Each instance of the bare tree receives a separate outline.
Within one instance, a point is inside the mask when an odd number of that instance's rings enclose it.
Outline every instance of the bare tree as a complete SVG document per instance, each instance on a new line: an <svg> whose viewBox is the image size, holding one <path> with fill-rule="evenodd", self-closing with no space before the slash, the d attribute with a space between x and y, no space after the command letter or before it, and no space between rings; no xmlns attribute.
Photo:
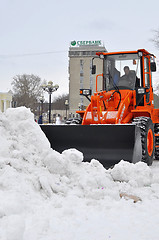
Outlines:
<svg viewBox="0 0 159 240"><path fill-rule="evenodd" d="M66 108L65 101L69 99L69 95L67 94L61 94L63 95L59 95L53 102L52 105L53 109L61 110L65 110Z"/></svg>
<svg viewBox="0 0 159 240"><path fill-rule="evenodd" d="M157 30L152 31L154 32L154 36L152 40L151 38L152 42L154 42L154 45L157 46L155 47L159 49L159 29Z"/></svg>
<svg viewBox="0 0 159 240"><path fill-rule="evenodd" d="M38 100L41 95L42 91L41 87L40 87L42 83L41 78L32 74L33 75L22 74L24 75L18 75L14 77L12 83L11 83L13 87L13 101L16 102L16 106L18 107L21 106L25 106L28 108L29 108L35 113L37 109L37 106Z"/></svg>

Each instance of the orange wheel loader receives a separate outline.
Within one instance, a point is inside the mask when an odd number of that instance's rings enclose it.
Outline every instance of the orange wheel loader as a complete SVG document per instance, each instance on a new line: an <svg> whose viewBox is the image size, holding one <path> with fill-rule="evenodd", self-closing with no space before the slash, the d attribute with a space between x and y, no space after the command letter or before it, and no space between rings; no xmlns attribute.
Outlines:
<svg viewBox="0 0 159 240"><path fill-rule="evenodd" d="M134 163L141 161L151 165L154 158L159 158L159 108L154 108L154 97L152 83L152 72L156 72L155 56L144 49L140 49L136 51L114 52L98 52L97 54L103 63L103 73L96 76L96 91L92 96L90 89L80 89L80 94L85 96L91 101L85 111L76 111L81 117L81 124L59 125L40 125L49 140L52 148L60 152L69 148L75 148L83 152L85 161L89 161L92 159L98 159L105 168L109 167L117 163L122 159ZM98 92L98 87L99 75L102 80L103 89ZM95 74L96 65L92 65L92 74Z"/></svg>

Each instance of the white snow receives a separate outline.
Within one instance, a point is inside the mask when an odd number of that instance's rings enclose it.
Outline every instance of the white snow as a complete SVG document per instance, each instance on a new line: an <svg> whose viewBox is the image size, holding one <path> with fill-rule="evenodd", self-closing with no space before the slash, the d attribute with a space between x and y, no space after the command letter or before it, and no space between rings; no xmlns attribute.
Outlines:
<svg viewBox="0 0 159 240"><path fill-rule="evenodd" d="M122 161L112 169L107 170L96 160L92 160L90 164L82 162L83 158L83 154L75 149L66 150L61 154L51 149L48 141L38 125L34 120L33 115L28 108L20 107L22 108L8 109L5 114L0 113L0 240L129 240L159 240L159 164L156 160L151 167L141 162L134 165L127 162ZM138 197L139 201L135 203L131 195Z"/></svg>

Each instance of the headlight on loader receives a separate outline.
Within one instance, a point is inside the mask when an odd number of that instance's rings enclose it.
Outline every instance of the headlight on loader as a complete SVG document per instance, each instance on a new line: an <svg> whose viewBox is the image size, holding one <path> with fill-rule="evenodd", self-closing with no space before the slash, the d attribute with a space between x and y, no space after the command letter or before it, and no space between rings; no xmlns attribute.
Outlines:
<svg viewBox="0 0 159 240"><path fill-rule="evenodd" d="M92 95L92 90L90 89L80 89L80 95L88 96Z"/></svg>
<svg viewBox="0 0 159 240"><path fill-rule="evenodd" d="M145 88L138 88L137 92L138 90L138 94L144 94L145 92Z"/></svg>
<svg viewBox="0 0 159 240"><path fill-rule="evenodd" d="M82 95L86 97L90 102L92 100L90 99L92 98L88 97L92 95L92 90L90 89L80 89L80 95Z"/></svg>

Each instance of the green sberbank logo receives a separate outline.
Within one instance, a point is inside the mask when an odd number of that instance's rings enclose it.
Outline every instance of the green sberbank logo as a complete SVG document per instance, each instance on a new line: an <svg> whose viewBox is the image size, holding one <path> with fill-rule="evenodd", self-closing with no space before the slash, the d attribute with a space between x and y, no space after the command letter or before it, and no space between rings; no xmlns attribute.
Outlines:
<svg viewBox="0 0 159 240"><path fill-rule="evenodd" d="M77 41L73 40L75 41L71 41L71 46L75 47L76 46L82 46L91 45L95 45L100 46L102 44L101 41L102 40L88 41Z"/></svg>
<svg viewBox="0 0 159 240"><path fill-rule="evenodd" d="M71 41L71 45L74 46L76 45L76 41Z"/></svg>

